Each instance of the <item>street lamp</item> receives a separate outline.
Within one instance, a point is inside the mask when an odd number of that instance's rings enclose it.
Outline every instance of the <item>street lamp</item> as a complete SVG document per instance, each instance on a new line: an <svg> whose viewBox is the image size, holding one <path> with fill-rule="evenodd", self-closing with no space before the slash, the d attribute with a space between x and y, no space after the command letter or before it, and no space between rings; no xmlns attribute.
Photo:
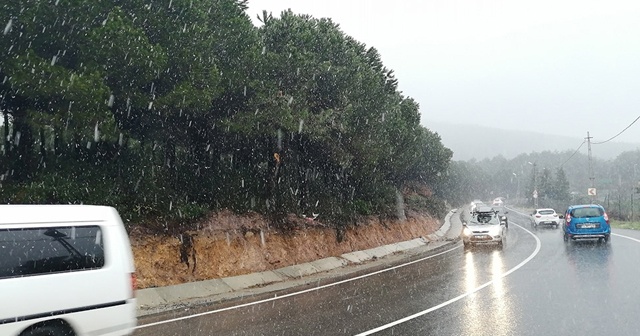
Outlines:
<svg viewBox="0 0 640 336"><path fill-rule="evenodd" d="M634 213L634 202L633 197L634 199L634 194L636 191L636 187L638 184L636 176L637 174L637 164L634 164L633 177L632 189L631 196L631 221L634 221L635 214Z"/></svg>
<svg viewBox="0 0 640 336"><path fill-rule="evenodd" d="M514 172L512 172L513 176L515 176L517 181L517 188L516 195L515 200L516 198L516 203L518 203L518 199L520 194L520 180L518 174L517 174Z"/></svg>

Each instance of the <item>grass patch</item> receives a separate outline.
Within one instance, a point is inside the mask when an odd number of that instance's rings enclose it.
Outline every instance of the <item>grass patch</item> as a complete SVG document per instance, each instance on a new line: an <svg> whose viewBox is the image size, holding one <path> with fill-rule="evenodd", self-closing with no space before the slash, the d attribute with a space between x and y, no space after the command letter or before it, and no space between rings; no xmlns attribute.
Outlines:
<svg viewBox="0 0 640 336"><path fill-rule="evenodd" d="M636 221L627 221L611 220L611 225L613 228L626 229L640 230L640 222Z"/></svg>

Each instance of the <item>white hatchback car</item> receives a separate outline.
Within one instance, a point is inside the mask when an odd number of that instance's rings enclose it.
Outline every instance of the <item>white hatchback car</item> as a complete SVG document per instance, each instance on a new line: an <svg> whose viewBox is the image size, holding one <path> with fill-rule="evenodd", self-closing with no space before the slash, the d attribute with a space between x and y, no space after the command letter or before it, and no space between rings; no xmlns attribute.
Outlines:
<svg viewBox="0 0 640 336"><path fill-rule="evenodd" d="M558 215L554 209L550 208L544 208L540 209L535 209L531 215L532 225L535 229L539 226L544 225L552 226L556 229L559 227L560 219Z"/></svg>

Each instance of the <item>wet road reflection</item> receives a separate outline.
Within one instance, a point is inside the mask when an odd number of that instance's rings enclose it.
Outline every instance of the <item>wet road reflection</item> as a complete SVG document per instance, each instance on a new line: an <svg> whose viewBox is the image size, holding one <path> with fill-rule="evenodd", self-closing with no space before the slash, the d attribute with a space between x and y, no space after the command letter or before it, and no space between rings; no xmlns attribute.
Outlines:
<svg viewBox="0 0 640 336"><path fill-rule="evenodd" d="M494 251L492 258L492 264L491 266L494 278L494 282L491 287L493 308L492 310L494 317L492 322L493 330L493 335L513 335L513 330L514 318L513 318L511 301L506 294L507 292L505 286L505 278L501 276L506 271L501 253Z"/></svg>
<svg viewBox="0 0 640 336"><path fill-rule="evenodd" d="M490 275L493 282L489 287L491 295L491 300L480 299L481 292L477 292L472 294L467 298L462 311L463 328L462 335L475 335L484 334L487 330L491 330L493 335L513 335L513 319L511 309L511 302L506 295L505 280L503 275L506 271L503 252L496 250L494 251L483 251L483 254L478 256L479 261L473 262L476 255L470 251L465 254L465 285L467 293L473 291L478 287L482 285L478 280L478 273L490 271Z"/></svg>
<svg viewBox="0 0 640 336"><path fill-rule="evenodd" d="M476 293L473 293L468 299L463 311L463 316L467 323L463 323L464 328L464 335L473 335L479 329L485 328L482 324L484 320L484 314L480 311L481 307L479 307L478 303L475 299ZM477 271L476 266L474 263L474 254L468 250L465 254L465 267L464 269L466 292L470 292L480 285L477 280Z"/></svg>

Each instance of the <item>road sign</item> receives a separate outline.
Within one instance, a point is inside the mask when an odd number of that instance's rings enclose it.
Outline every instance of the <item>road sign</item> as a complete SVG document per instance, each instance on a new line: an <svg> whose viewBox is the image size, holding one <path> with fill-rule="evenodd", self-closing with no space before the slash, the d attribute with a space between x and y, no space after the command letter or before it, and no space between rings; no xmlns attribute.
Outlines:
<svg viewBox="0 0 640 336"><path fill-rule="evenodd" d="M538 194L537 190L534 190L533 193L533 198L538 198Z"/></svg>
<svg viewBox="0 0 640 336"><path fill-rule="evenodd" d="M595 196L597 195L596 188L588 188L588 196Z"/></svg>

